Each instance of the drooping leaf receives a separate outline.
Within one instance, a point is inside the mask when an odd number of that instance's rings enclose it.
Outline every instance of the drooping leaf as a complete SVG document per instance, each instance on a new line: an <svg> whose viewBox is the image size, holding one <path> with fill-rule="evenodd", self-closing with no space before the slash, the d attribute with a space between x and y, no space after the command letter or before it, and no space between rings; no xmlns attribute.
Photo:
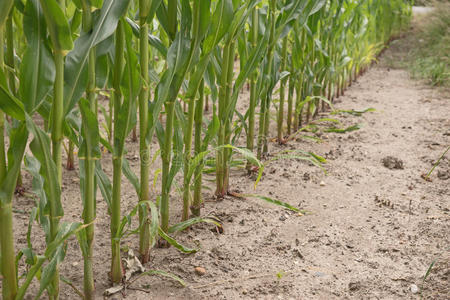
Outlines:
<svg viewBox="0 0 450 300"><path fill-rule="evenodd" d="M158 229L159 235L171 245L175 247L177 249L184 253L194 253L198 251L199 250L189 248L184 246L180 244L174 239L167 234L159 227Z"/></svg>
<svg viewBox="0 0 450 300"><path fill-rule="evenodd" d="M129 163L127 159L123 159L122 162L122 167L123 173L125 176L133 186L138 196L140 193L140 188L139 179L132 169L130 167Z"/></svg>
<svg viewBox="0 0 450 300"><path fill-rule="evenodd" d="M100 161L99 163L97 160L96 165L95 172L96 176L96 180L99 187L102 195L107 204L108 208L108 213L111 215L112 192L112 185L110 180L101 167Z"/></svg>
<svg viewBox="0 0 450 300"><path fill-rule="evenodd" d="M362 128L362 125L360 124L356 124L345 128L337 128L333 127L325 129L324 131L327 132L341 133L345 133L354 131L358 130Z"/></svg>
<svg viewBox="0 0 450 300"><path fill-rule="evenodd" d="M279 200L264 196L253 194L245 194L241 195L244 197L248 197L257 198L265 201L269 203L277 205L285 208L296 212L300 212L301 211L297 208L285 202Z"/></svg>

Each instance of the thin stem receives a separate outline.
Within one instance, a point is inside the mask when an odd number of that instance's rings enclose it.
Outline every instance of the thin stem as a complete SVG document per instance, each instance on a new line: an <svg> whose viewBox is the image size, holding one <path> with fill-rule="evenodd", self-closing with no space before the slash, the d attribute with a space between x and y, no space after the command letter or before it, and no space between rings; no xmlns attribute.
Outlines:
<svg viewBox="0 0 450 300"><path fill-rule="evenodd" d="M149 1L141 0L139 2L141 14L140 19L140 69L142 85L139 96L139 128L140 134L139 138L140 160L140 191L139 200L142 202L149 200L149 169L150 157L149 146L147 142L148 118L149 77L148 72L149 61L148 38L148 28L146 11L147 3ZM150 224L148 220L148 206L142 207L140 205L139 212L139 224L143 224L139 234L139 249L142 263L148 263L150 256Z"/></svg>
<svg viewBox="0 0 450 300"><path fill-rule="evenodd" d="M195 140L194 145L195 151L195 155L198 155L202 150L202 139L201 141L202 133L203 103L205 98L204 93L204 81L202 80L199 90L199 97L196 104L195 111ZM194 193L193 204L191 210L194 216L200 216L200 212L202 203L203 202L201 193L202 183L202 171L203 167L201 161L196 168L194 175L195 179L194 188Z"/></svg>
<svg viewBox="0 0 450 300"><path fill-rule="evenodd" d="M54 94L52 108L52 128L51 132L52 148L52 158L56 166L59 187L61 187L62 181L62 143L63 137L62 133L63 117L63 98L64 76L64 55L62 51L55 49L54 53L55 67L56 73L55 71ZM53 200L50 204L50 222L51 242L55 239L59 230L59 219L57 216L57 211L56 204ZM59 271L56 267L52 281L53 292L49 297L54 300L59 299Z"/></svg>
<svg viewBox="0 0 450 300"><path fill-rule="evenodd" d="M283 129L282 131L283 126L284 110L285 90L287 81L287 78L285 78L281 81L280 88L280 94L278 115L277 124L277 138L279 143L282 143L283 139ZM287 61L287 52L288 36L287 36L283 39L282 48L282 58L281 71L284 71L286 69Z"/></svg>
<svg viewBox="0 0 450 300"><path fill-rule="evenodd" d="M169 101L165 103L165 108L167 116L166 123L165 137L164 142L164 147L161 151L162 163L162 188L160 208L161 220L161 228L164 232L168 232L169 216L169 195L170 191L169 180L169 173L171 157L171 151L173 131L174 116L175 102L173 101Z"/></svg>
<svg viewBox="0 0 450 300"><path fill-rule="evenodd" d="M96 215L95 207L96 209L95 186L95 158L92 156L93 150L97 145L92 144L91 139L87 138L89 130L97 130L99 129L89 128L86 120L83 120L83 126L85 134L86 150L86 154L84 170L85 174L84 201L84 224L91 224L86 229L86 234L87 252L84 258L84 294L86 300L95 299L95 288L93 266L93 256L94 232L95 228L93 223ZM95 48L90 50L88 61L88 83L86 92L89 102L90 110L97 115L96 104L96 97L95 90L96 86L95 75L95 58L96 60ZM87 7L83 7L83 30L86 32L91 30L92 26L92 18L90 5L87 5ZM69 146L69 155L73 151Z"/></svg>
<svg viewBox="0 0 450 300"><path fill-rule="evenodd" d="M231 49L231 41L225 44L223 51L223 59L222 70L220 79L219 96L218 102L219 102L218 116L220 121L220 125L218 135L218 146L221 146L225 144L225 127L226 93L226 87L228 76L227 77L228 68L230 56L229 54ZM224 186L224 175L225 170L223 168L224 149L220 147L216 154L216 196L223 197L225 193ZM233 64L233 60L231 60L231 64Z"/></svg>
<svg viewBox="0 0 450 300"><path fill-rule="evenodd" d="M289 136L292 132L292 124L293 106L294 86L294 81L295 83L294 77L295 79L294 75L290 75L289 80L288 102L287 121L287 133ZM291 69L291 74L293 74L293 66Z"/></svg>
<svg viewBox="0 0 450 300"><path fill-rule="evenodd" d="M274 38L275 28L275 19L276 1L272 0L270 2L270 9L269 13L270 27L269 46L267 56L268 57L267 70L266 75L272 76L273 61L274 55L274 49L275 43ZM260 151L259 156L268 154L268 142L267 142L270 120L270 107L272 94L272 90L268 90L265 98L265 102L263 123L263 127L260 131L263 137L262 142L263 150L257 149Z"/></svg>
<svg viewBox="0 0 450 300"><path fill-rule="evenodd" d="M112 250L111 273L111 279L113 283L117 283L121 282L123 274L120 250L120 243L119 232L121 213L121 191L123 148L123 143L118 136L119 131L118 127L122 97L120 90L120 84L122 76L124 61L124 34L123 21L120 19L116 33L115 55L113 79L113 85L114 91L113 95L114 107L114 144L115 150L113 154L113 188L111 208L111 223L110 227L111 231L111 244Z"/></svg>
<svg viewBox="0 0 450 300"><path fill-rule="evenodd" d="M188 176L189 169L189 165L191 157L192 137L193 131L195 103L195 98L190 98L192 99L188 99L188 120L187 127L185 131L184 140L185 147L184 152L184 181L183 200L182 221L188 220L189 216L189 210L191 194L190 189L190 179Z"/></svg>
<svg viewBox="0 0 450 300"><path fill-rule="evenodd" d="M14 300L17 293L17 278L16 269L14 261L15 255L13 229L12 201L7 202L7 199L0 199L0 242L1 264L2 268L1 272L3 277L2 282L2 297L6 300ZM6 175L5 135L5 114L0 110L0 182L3 182ZM4 45L3 28L0 23L0 71L4 71Z"/></svg>
<svg viewBox="0 0 450 300"><path fill-rule="evenodd" d="M67 154L67 160L66 169L69 170L74 170L74 143L70 140L69 139L69 144Z"/></svg>
<svg viewBox="0 0 450 300"><path fill-rule="evenodd" d="M63 52L59 50L55 50L54 54L55 66L55 72L54 95L52 107L52 126L51 130L52 148L52 156L56 166L58 174L58 178L60 185L62 181L62 142L63 106L64 75L64 56Z"/></svg>
<svg viewBox="0 0 450 300"><path fill-rule="evenodd" d="M226 92L225 101L226 99L225 112L227 111L230 104L232 89L232 83L234 74L233 70L234 68L235 46L234 39L230 44L230 49L228 63L229 61L228 68L227 77ZM223 151L223 166L222 168L224 172L223 181L223 188L224 194L228 193L229 189L229 180L230 170L229 163L231 156L231 149L225 148ZM224 115L225 121L225 136L224 145L231 144L231 133L232 135L231 123L232 121L228 115Z"/></svg>
<svg viewBox="0 0 450 300"><path fill-rule="evenodd" d="M190 185L191 179L188 175L189 175L189 166L191 158L192 139L193 131L194 119L195 107L196 103L195 98L197 93L196 89L188 98L188 118L187 127L184 131L184 175L183 196L183 200L182 221L188 220L189 216L189 209L192 195L191 197ZM193 5L193 28L194 34L191 46L192 45L196 45L197 39L197 33L199 29L200 23L200 7L199 2L195 1Z"/></svg>
<svg viewBox="0 0 450 300"><path fill-rule="evenodd" d="M247 144L247 148L252 152L254 148L254 141L255 119L255 113L257 98L258 97L257 90L257 81L258 75L256 71L251 77L250 82L250 101L249 108L248 127ZM256 48L258 36L258 10L256 9L252 11L252 24L250 37L250 41L253 49ZM248 160L246 167L249 172L251 164Z"/></svg>
<svg viewBox="0 0 450 300"><path fill-rule="evenodd" d="M6 42L7 40L6 54L5 61L9 68L8 77L9 88L12 93L12 94L16 95L16 86L14 70L15 70L14 47L14 38L13 33L14 35L13 26L13 18L12 16L14 7L11 11L9 16L6 22Z"/></svg>
<svg viewBox="0 0 450 300"><path fill-rule="evenodd" d="M5 116L4 112L0 110L0 182L3 182L3 180L6 175L6 159L5 138ZM3 72L4 67L3 63L4 59L4 47L3 42L4 44L3 35L3 29L4 28L0 27L0 70L2 70Z"/></svg>
<svg viewBox="0 0 450 300"><path fill-rule="evenodd" d="M0 221L1 253L2 273L3 277L2 288L2 293L3 299L8 300L14 300L17 293L17 283L16 270L14 260L15 256L14 245L13 226L12 203L10 202L8 203L2 204L0 211ZM2 199L2 203L5 199Z"/></svg>

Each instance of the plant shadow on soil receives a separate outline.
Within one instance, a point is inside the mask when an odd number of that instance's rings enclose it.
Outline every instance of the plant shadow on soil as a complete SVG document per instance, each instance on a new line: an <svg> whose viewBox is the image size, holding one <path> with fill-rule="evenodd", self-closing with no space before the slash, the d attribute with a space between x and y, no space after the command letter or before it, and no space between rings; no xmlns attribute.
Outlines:
<svg viewBox="0 0 450 300"><path fill-rule="evenodd" d="M212 177L205 176L205 184L212 189L204 191L205 205L203 214L216 214L224 223L224 234L218 234L211 225L201 224L175 236L181 243L201 249L196 254L185 255L172 248L151 250L152 261L145 268L163 270L177 275L186 281L187 287L183 288L178 283L155 277L144 277L132 285L139 289L113 295L111 299L200 299L326 299L343 298L412 299L421 297L411 291L411 284L422 287L422 278L432 261L437 261L423 287L423 298L428 299L445 299L450 293L449 277L450 213L450 182L446 174L450 174L450 158L444 158L433 174L431 182L424 181L420 176L429 170L449 143L450 135L450 99L442 93L410 78L405 70L391 68L389 58L404 55L394 43L368 72L357 80L336 103L336 109L358 109L375 108L375 112L366 113L359 117L347 115L336 116L346 126L360 123L364 125L360 130L345 134L319 133L322 143L300 138L284 146L270 145L271 153L287 149L300 149L314 152L326 158L327 176L318 168L299 160L283 160L268 166L255 192L252 179L242 170L232 171L231 188L242 193L255 193L279 199L309 212L306 216L290 212L255 199L240 199L228 197L220 201L214 200ZM95 247L95 272L98 297L109 287L109 219L105 203L98 193ZM76 167L76 171L65 171L63 192L65 220L80 220L81 213ZM68 242L68 253L60 273L78 287L82 286L83 263L80 251L75 238ZM15 224L18 248L25 246L28 215L15 213ZM138 201L133 188L124 177L123 196L123 214L130 211ZM180 220L181 198L175 188L172 194L171 221ZM134 171L138 170L138 145L130 142L127 156ZM381 161L389 155L403 161L403 169L388 169ZM34 204L32 199L23 196L16 199L17 206L29 211ZM61 299L78 299L70 287L63 285ZM102 163L107 174L112 175L111 154L105 154ZM240 96L238 109L245 111L249 96L246 91ZM137 248L138 238L134 236L124 239L123 246ZM36 239L33 243L37 250L43 250L44 242ZM25 173L24 186L30 190L31 178ZM194 267L202 267L206 272L200 276ZM274 122L271 135L277 135ZM157 161L152 172L159 166Z"/></svg>

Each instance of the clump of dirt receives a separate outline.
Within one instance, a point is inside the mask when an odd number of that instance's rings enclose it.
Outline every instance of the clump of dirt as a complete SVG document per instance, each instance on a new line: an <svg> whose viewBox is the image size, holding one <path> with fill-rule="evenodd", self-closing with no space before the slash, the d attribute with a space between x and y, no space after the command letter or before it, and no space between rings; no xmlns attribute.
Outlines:
<svg viewBox="0 0 450 300"><path fill-rule="evenodd" d="M402 160L392 156L387 156L382 159L382 162L384 166L385 167L392 170L393 169L404 169L404 164Z"/></svg>
<svg viewBox="0 0 450 300"><path fill-rule="evenodd" d="M450 178L450 172L448 169L447 171L443 171L439 170L437 176L438 178L442 180L446 180Z"/></svg>

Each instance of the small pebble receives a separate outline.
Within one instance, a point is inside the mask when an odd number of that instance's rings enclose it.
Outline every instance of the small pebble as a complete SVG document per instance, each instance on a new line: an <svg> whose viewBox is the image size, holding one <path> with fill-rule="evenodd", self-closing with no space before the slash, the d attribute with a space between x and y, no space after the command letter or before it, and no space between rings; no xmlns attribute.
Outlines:
<svg viewBox="0 0 450 300"><path fill-rule="evenodd" d="M413 294L417 294L419 291L419 289L417 285L413 284L410 286L410 289Z"/></svg>
<svg viewBox="0 0 450 300"><path fill-rule="evenodd" d="M248 295L248 292L245 288L242 292L242 294L246 295L247 293Z"/></svg>
<svg viewBox="0 0 450 300"><path fill-rule="evenodd" d="M321 181L320 184L320 186L325 186L325 182L323 181Z"/></svg>
<svg viewBox="0 0 450 300"><path fill-rule="evenodd" d="M200 276L202 276L206 274L206 269L202 267L195 267L195 273Z"/></svg>
<svg viewBox="0 0 450 300"><path fill-rule="evenodd" d="M318 277L322 277L326 276L326 274L322 272L318 272L320 271L316 272L315 271L314 276Z"/></svg>

